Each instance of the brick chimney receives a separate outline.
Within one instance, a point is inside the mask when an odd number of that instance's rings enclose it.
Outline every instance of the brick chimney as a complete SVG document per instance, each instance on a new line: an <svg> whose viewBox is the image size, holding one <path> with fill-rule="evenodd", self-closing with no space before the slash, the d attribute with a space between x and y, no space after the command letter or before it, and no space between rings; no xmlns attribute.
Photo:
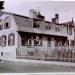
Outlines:
<svg viewBox="0 0 75 75"><path fill-rule="evenodd" d="M55 23L59 24L59 15L57 14L55 14Z"/></svg>
<svg viewBox="0 0 75 75"><path fill-rule="evenodd" d="M57 14L55 14L55 18L52 18L52 23L60 24L59 23L59 15Z"/></svg>

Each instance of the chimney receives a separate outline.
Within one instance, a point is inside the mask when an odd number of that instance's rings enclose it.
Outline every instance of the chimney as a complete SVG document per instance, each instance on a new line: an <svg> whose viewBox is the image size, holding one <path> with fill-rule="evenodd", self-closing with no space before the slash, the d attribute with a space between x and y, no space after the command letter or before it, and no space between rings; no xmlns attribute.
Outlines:
<svg viewBox="0 0 75 75"><path fill-rule="evenodd" d="M52 23L55 23L55 18L52 18Z"/></svg>
<svg viewBox="0 0 75 75"><path fill-rule="evenodd" d="M59 18L59 15L57 14L55 14L55 18Z"/></svg>
<svg viewBox="0 0 75 75"><path fill-rule="evenodd" d="M30 18L35 18L36 20L37 16L37 11L32 9L29 11Z"/></svg>
<svg viewBox="0 0 75 75"><path fill-rule="evenodd" d="M38 10L37 18L40 20L45 20L45 16L41 15L40 11Z"/></svg>
<svg viewBox="0 0 75 75"><path fill-rule="evenodd" d="M55 23L59 24L59 15L57 14L55 14Z"/></svg>

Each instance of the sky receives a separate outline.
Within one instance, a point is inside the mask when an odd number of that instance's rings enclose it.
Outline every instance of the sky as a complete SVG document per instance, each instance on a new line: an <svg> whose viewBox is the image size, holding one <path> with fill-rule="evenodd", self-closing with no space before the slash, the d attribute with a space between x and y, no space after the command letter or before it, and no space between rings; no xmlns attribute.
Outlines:
<svg viewBox="0 0 75 75"><path fill-rule="evenodd" d="M59 22L67 22L72 20L72 18L73 18L75 22L75 2L71 1L73 2L69 1L33 1L19 0L2 0L5 1L4 7L5 7L4 11L10 12L22 15L27 16L29 16L29 11L30 9L34 9L38 11L39 8L39 12L40 11L42 15L44 15L46 20L48 21L52 21L51 20L55 15L55 13L58 13L59 15Z"/></svg>

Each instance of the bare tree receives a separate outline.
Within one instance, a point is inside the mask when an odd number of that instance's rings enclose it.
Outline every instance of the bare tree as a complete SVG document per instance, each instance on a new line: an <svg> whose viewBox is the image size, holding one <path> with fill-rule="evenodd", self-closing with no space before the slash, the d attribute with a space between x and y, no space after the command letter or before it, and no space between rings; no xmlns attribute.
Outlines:
<svg viewBox="0 0 75 75"><path fill-rule="evenodd" d="M4 9L3 4L4 6L4 1L0 1L0 10Z"/></svg>

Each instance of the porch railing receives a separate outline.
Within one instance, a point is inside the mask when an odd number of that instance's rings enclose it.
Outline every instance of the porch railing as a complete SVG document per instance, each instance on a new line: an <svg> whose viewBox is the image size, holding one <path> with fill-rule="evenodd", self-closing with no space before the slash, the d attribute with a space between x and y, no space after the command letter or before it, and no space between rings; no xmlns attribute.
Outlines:
<svg viewBox="0 0 75 75"><path fill-rule="evenodd" d="M43 47L22 47L24 46L17 48L16 53L16 58L19 59L28 59L39 60L52 61L57 61L70 62L75 62L75 47L73 46L68 47L66 46L59 47L61 46L59 46L52 49L51 47L46 48L46 49Z"/></svg>

